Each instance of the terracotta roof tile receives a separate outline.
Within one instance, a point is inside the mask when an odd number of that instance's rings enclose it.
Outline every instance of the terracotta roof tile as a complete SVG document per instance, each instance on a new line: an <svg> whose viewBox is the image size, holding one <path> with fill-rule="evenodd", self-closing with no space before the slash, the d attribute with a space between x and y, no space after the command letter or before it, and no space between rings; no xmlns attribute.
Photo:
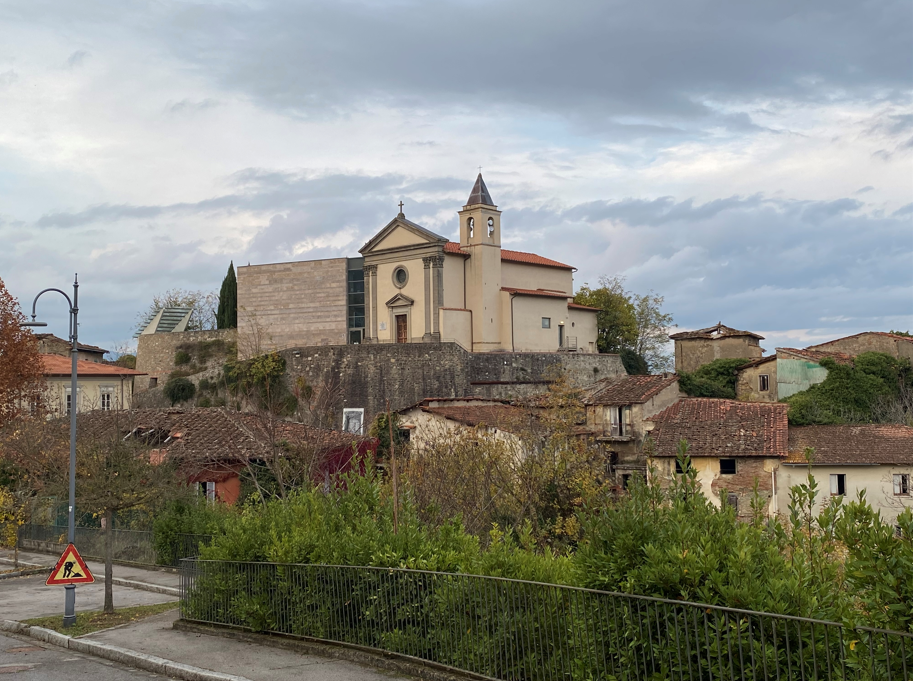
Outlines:
<svg viewBox="0 0 913 681"><path fill-rule="evenodd" d="M855 338L866 335L876 335L883 336L900 341L910 342L913 343L913 337L903 336L886 332L872 331L867 331L840 338L814 345L808 346L809 349L813 349L828 345L835 342Z"/></svg>
<svg viewBox="0 0 913 681"><path fill-rule="evenodd" d="M669 375L632 375L605 378L582 389L583 393L583 400L585 404L606 405L642 404L666 388L676 383L679 378L674 374Z"/></svg>
<svg viewBox="0 0 913 681"><path fill-rule="evenodd" d="M437 407L419 407L422 411L470 426L487 426L509 431L521 428L533 418L533 410L509 405L486 404L486 405L445 406Z"/></svg>
<svg viewBox="0 0 913 681"><path fill-rule="evenodd" d="M128 376L147 375L143 372L113 365L81 360L77 361L77 376ZM41 354L40 358L45 376L71 376L71 358L64 357L59 355Z"/></svg>
<svg viewBox="0 0 913 681"><path fill-rule="evenodd" d="M144 409L117 411L93 411L79 415L79 429L100 434L117 430L125 434L135 431L158 431L162 441L160 448L189 460L199 462L242 462L250 458L262 457L275 450L271 441L311 447L321 450L349 447L354 443L367 442L371 439L339 431L326 430L277 419L262 418L254 414L242 413L223 408L196 408L192 409Z"/></svg>
<svg viewBox="0 0 913 681"><path fill-rule="evenodd" d="M572 266L535 254L505 249L501 249L501 258L502 262L515 262L533 265L550 267L573 270ZM444 252L457 255L469 256L469 253L461 249L460 244L448 241L444 246Z"/></svg>
<svg viewBox="0 0 913 681"><path fill-rule="evenodd" d="M777 403L749 403L730 400L702 398L685 398L646 420L656 423L650 434L654 444L654 457L676 457L679 440L684 439L689 443L689 456L738 457L754 456L763 457L783 457L787 455L788 430L787 419L788 405Z"/></svg>
<svg viewBox="0 0 913 681"><path fill-rule="evenodd" d="M61 344L68 347L71 347L71 341L60 338L50 333L42 333L38 334L35 334L35 338L40 341L46 341L50 343ZM94 352L103 354L107 354L108 351L97 346L87 345L88 344L78 343L78 349L83 351Z"/></svg>
<svg viewBox="0 0 913 681"><path fill-rule="evenodd" d="M786 462L805 464L804 451L807 446L815 449L814 462L820 464L862 464L913 465L913 427L891 424L864 424L860 425L829 425L789 427L789 456Z"/></svg>
<svg viewBox="0 0 913 681"><path fill-rule="evenodd" d="M820 362L821 359L830 358L839 364L852 365L854 360L853 356L841 352L821 351L806 349L784 348L777 348L777 353L796 355L815 362Z"/></svg>
<svg viewBox="0 0 913 681"><path fill-rule="evenodd" d="M711 339L716 339L730 337L748 336L763 340L763 336L747 331L738 330L718 323L717 325L699 330L682 332L670 335L669 338L673 340L696 339L696 338Z"/></svg>
<svg viewBox="0 0 913 681"><path fill-rule="evenodd" d="M777 355L775 354L773 355L756 359L738 367L737 371L741 371L745 369L769 362L770 361L774 361L777 359Z"/></svg>

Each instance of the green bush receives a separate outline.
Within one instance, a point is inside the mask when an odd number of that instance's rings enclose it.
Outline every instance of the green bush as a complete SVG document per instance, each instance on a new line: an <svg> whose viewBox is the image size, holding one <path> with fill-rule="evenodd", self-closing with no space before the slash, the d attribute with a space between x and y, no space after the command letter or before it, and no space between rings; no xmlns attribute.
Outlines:
<svg viewBox="0 0 913 681"><path fill-rule="evenodd" d="M172 406L178 403L188 401L194 397L196 390L196 386L189 379L182 377L176 377L172 375L166 383L164 387L164 396L171 401Z"/></svg>
<svg viewBox="0 0 913 681"><path fill-rule="evenodd" d="M877 420L875 409L886 400L899 399L903 385L909 390L913 388L913 372L909 359L900 359L884 353L867 352L854 357L854 365L839 364L830 358L825 358L819 363L829 371L824 381L785 399L789 406L789 420L791 425L807 425L873 422Z"/></svg>
<svg viewBox="0 0 913 681"><path fill-rule="evenodd" d="M191 355L187 352L182 350L178 350L175 354L174 358L174 362L175 366L181 366L186 365L190 363L192 359Z"/></svg>
<svg viewBox="0 0 913 681"><path fill-rule="evenodd" d="M209 397L205 396L197 400L196 406L202 408L207 408L212 406L212 401Z"/></svg>
<svg viewBox="0 0 913 681"><path fill-rule="evenodd" d="M692 397L720 398L725 399L736 399L737 369L750 360L744 359L717 359L699 368L693 372L679 372L679 385L682 391Z"/></svg>
<svg viewBox="0 0 913 681"><path fill-rule="evenodd" d="M157 514L153 523L153 540L157 563L163 565L173 565L180 559L187 556L178 555L183 552L187 545L184 537L188 535L211 536L219 534L223 528L238 511L221 503L211 504L202 495L190 494L185 498L176 501Z"/></svg>

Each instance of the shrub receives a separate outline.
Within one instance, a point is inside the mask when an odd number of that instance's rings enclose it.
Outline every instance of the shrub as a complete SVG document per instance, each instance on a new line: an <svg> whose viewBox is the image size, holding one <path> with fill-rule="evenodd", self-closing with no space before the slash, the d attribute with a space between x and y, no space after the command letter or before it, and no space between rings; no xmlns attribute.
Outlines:
<svg viewBox="0 0 913 681"><path fill-rule="evenodd" d="M719 359L702 366L693 372L680 372L679 385L682 391L692 397L700 397L730 399L736 399L737 369L750 360L744 359Z"/></svg>
<svg viewBox="0 0 913 681"><path fill-rule="evenodd" d="M136 369L136 356L131 354L122 354L115 360L114 364L118 366L130 369Z"/></svg>
<svg viewBox="0 0 913 681"><path fill-rule="evenodd" d="M635 351L628 348L623 348L619 354L625 371L630 375L646 375L650 373L648 364L644 357L639 354Z"/></svg>
<svg viewBox="0 0 913 681"><path fill-rule="evenodd" d="M197 401L196 406L202 408L207 408L212 406L212 402L210 398L206 396L204 396Z"/></svg>
<svg viewBox="0 0 913 681"><path fill-rule="evenodd" d="M196 391L196 387L189 379L182 377L177 377L171 376L164 386L164 396L171 401L172 406L178 403L188 401L194 397Z"/></svg>
<svg viewBox="0 0 913 681"><path fill-rule="evenodd" d="M178 350L175 354L174 358L174 362L175 366L181 366L186 365L190 363L192 359L191 355L187 352L183 350Z"/></svg>
<svg viewBox="0 0 913 681"><path fill-rule="evenodd" d="M237 511L223 504L211 504L201 495L192 494L185 498L175 501L157 515L153 523L153 540L157 563L163 565L172 565L185 556L179 554L186 552L187 545L189 538L184 535L212 536L220 533L225 525Z"/></svg>

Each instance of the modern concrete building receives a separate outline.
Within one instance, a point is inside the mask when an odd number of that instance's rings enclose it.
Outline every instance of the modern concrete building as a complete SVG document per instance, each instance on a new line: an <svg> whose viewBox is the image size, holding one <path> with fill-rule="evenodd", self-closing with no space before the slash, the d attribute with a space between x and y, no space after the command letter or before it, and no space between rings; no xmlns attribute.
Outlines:
<svg viewBox="0 0 913 681"><path fill-rule="evenodd" d="M749 360L761 358L764 351L758 344L764 337L749 331L741 331L718 323L714 326L699 330L676 333L669 336L674 342L675 352L675 372L692 372L704 365L718 359L733 359L742 358Z"/></svg>
<svg viewBox="0 0 913 681"><path fill-rule="evenodd" d="M264 350L321 345L454 342L471 352L513 351L517 352L596 351L596 309L573 304L573 267L539 255L501 249L501 216L480 174L463 209L459 212L460 242L454 243L399 214L360 249L361 257L238 267L239 349L243 357ZM253 338L257 349L245 351L243 338Z"/></svg>

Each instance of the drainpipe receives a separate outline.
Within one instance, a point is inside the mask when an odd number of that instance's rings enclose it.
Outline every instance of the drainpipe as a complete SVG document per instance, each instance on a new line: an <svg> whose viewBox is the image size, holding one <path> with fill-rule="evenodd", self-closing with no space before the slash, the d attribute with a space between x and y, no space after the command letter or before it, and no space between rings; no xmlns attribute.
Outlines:
<svg viewBox="0 0 913 681"><path fill-rule="evenodd" d="M512 352L515 352L514 341L514 309L513 304L516 294L512 293L510 295L511 323L511 338Z"/></svg>
<svg viewBox="0 0 913 681"><path fill-rule="evenodd" d="M771 471L772 481L772 510L774 515L778 515L778 498L777 494L776 473L776 467Z"/></svg>

